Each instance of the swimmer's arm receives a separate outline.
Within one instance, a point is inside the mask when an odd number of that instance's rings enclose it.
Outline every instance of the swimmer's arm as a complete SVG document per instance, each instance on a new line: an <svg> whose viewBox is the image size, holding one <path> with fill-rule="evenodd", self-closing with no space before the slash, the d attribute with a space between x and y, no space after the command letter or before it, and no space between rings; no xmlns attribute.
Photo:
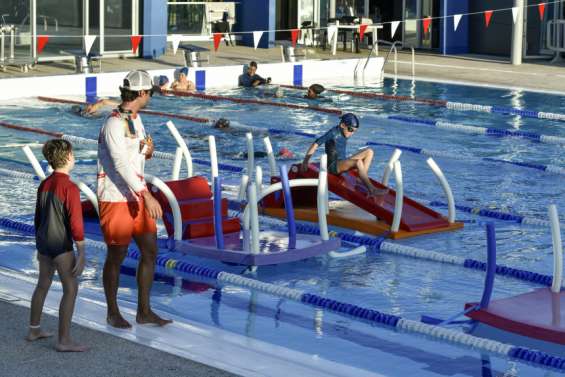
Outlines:
<svg viewBox="0 0 565 377"><path fill-rule="evenodd" d="M118 102L113 100L107 99L102 99L93 104L90 104L85 107L84 112L90 114L94 113L101 109L102 107L109 106L118 106L119 104Z"/></svg>
<svg viewBox="0 0 565 377"><path fill-rule="evenodd" d="M130 164L129 159L123 147L125 143L124 129L123 120L116 118L116 119L107 123L105 127L104 138L106 145L115 168L117 172L131 189L138 194L142 193L146 188Z"/></svg>
<svg viewBox="0 0 565 377"><path fill-rule="evenodd" d="M310 160L312 156L316 151L319 145L315 142L311 144L311 145L307 151L303 161L302 164L302 166L303 170L307 170L308 165Z"/></svg>
<svg viewBox="0 0 565 377"><path fill-rule="evenodd" d="M196 89L195 83L189 80L188 81L188 90L191 91Z"/></svg>

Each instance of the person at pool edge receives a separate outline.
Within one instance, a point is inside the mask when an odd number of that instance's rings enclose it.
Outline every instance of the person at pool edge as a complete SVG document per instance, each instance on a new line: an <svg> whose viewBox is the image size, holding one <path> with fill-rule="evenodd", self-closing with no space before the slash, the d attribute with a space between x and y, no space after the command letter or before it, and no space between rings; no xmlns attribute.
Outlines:
<svg viewBox="0 0 565 377"><path fill-rule="evenodd" d="M338 175L350 170L357 169L361 180L371 196L378 196L386 194L388 190L383 190L375 188L369 179L368 174L374 153L372 149L366 148L347 158L346 149L348 140L358 129L360 125L358 118L353 113L346 113L340 117L340 123L315 140L308 149L302 163L302 169L304 172L308 170L309 160L321 144L325 144L325 149L328 159L328 173Z"/></svg>
<svg viewBox="0 0 565 377"><path fill-rule="evenodd" d="M103 272L103 281L107 304L107 321L109 325L119 328L130 328L131 324L121 315L117 302L117 296L121 266L132 238L134 239L141 253L137 271L138 299L136 322L140 324L156 324L162 326L172 322L160 317L152 311L150 304L150 292L153 281L157 251L156 219L162 217L162 209L157 201L148 190L144 177L145 160L151 158L154 148L151 137L147 135L138 112L147 105L151 98L153 85L151 78L146 71L136 70L127 74L120 89L122 102L106 120L100 131L98 142L98 165L97 190L100 224L107 248L107 254Z"/></svg>
<svg viewBox="0 0 565 377"><path fill-rule="evenodd" d="M270 77L266 79L262 77L256 73L257 69L257 64L255 61L251 61L249 64L245 73L239 76L239 86L248 87L255 87L261 85L268 84L272 81Z"/></svg>
<svg viewBox="0 0 565 377"><path fill-rule="evenodd" d="M44 302L50 288L55 270L58 272L63 289L59 310L59 324L58 339L55 349L60 352L83 352L89 348L73 342L70 335L71 324L78 287L77 279L82 273L85 263L84 228L79 190L69 177L69 173L73 169L75 161L71 145L67 140L58 139L46 141L42 151L44 156L54 171L48 178L42 181L38 189L34 222L39 273L38 281L31 300L31 309L29 331L26 340L33 341L51 336L51 334L41 330L40 321ZM77 256L73 251L73 240L76 246Z"/></svg>
<svg viewBox="0 0 565 377"><path fill-rule="evenodd" d="M188 67L182 67L178 72L178 79L174 81L171 85L170 89L173 91L192 91L196 89L196 88L194 83L188 79L188 74L189 70Z"/></svg>

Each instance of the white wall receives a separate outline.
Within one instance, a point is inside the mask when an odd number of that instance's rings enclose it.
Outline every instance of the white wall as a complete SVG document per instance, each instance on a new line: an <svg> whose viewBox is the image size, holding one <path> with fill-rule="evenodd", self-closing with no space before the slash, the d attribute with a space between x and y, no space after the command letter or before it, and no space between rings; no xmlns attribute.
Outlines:
<svg viewBox="0 0 565 377"><path fill-rule="evenodd" d="M86 96L86 78L96 77L97 96L114 96L119 95L119 87L127 72L115 72L113 73L60 75L52 76L0 79L0 100L37 96ZM360 68L365 64L364 59L349 59L345 60L310 60L293 63L282 63L260 64L257 73L264 77L271 77L273 84L279 84L294 85L295 71L294 66L302 65L302 85L308 85L314 82L322 83L327 82L349 84L353 83L355 66L359 63ZM228 66L189 68L189 78L198 84L196 77L196 71L205 71L205 89L224 88L232 88L237 87L239 75L243 73L244 65ZM381 72L384 58L377 57L372 59L365 73L364 79L373 83L382 80ZM172 83L175 73L174 67L169 69L155 70L148 71L153 76L166 75Z"/></svg>

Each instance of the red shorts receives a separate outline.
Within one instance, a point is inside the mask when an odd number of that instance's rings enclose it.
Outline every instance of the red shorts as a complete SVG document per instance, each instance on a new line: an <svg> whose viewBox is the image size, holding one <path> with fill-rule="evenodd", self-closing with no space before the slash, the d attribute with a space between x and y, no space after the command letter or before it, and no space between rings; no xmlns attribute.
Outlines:
<svg viewBox="0 0 565 377"><path fill-rule="evenodd" d="M105 241L108 245L125 246L129 245L133 236L157 232L156 223L149 215L146 211L143 200L137 202L99 202L99 210L100 224Z"/></svg>

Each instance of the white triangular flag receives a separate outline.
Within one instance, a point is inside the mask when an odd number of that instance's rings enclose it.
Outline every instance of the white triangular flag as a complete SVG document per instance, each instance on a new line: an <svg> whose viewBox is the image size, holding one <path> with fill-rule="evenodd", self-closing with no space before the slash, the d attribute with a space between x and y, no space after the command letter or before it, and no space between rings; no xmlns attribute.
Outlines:
<svg viewBox="0 0 565 377"><path fill-rule="evenodd" d="M173 34L172 37L172 43L173 51L174 55L176 55L179 45L181 41L181 35Z"/></svg>
<svg viewBox="0 0 565 377"><path fill-rule="evenodd" d="M255 51L257 49L258 45L263 34L263 31L254 31L253 33L254 47Z"/></svg>
<svg viewBox="0 0 565 377"><path fill-rule="evenodd" d="M336 35L337 27L338 26L333 25L329 25L327 29L328 33L328 39L329 43L332 43L333 41L334 36Z"/></svg>
<svg viewBox="0 0 565 377"><path fill-rule="evenodd" d="M96 39L96 36L94 35L85 35L84 38L84 42L85 54L88 55L89 55L91 49Z"/></svg>
<svg viewBox="0 0 565 377"><path fill-rule="evenodd" d="M400 21L394 21L392 22L391 23L391 38L393 38L395 34L400 23Z"/></svg>
<svg viewBox="0 0 565 377"><path fill-rule="evenodd" d="M512 9L513 23L516 24L518 13L520 9L520 7L513 7Z"/></svg>
<svg viewBox="0 0 565 377"><path fill-rule="evenodd" d="M452 17L454 17L454 31L456 31L461 20L462 16L461 14L456 14Z"/></svg>

